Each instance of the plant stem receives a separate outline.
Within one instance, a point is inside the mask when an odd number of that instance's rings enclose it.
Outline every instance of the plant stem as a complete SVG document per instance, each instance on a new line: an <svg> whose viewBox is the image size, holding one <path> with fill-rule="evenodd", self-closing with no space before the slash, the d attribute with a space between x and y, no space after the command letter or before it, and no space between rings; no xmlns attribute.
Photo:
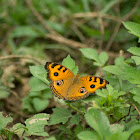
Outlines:
<svg viewBox="0 0 140 140"><path fill-rule="evenodd" d="M85 113L79 110L73 106L72 106L70 102L66 102L67 105L72 109L79 113L79 114L84 115Z"/></svg>

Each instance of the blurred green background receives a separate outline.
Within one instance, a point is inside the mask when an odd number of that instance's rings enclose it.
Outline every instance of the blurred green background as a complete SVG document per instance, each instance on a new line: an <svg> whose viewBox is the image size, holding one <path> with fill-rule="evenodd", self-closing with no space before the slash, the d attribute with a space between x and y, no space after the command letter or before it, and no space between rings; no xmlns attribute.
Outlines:
<svg viewBox="0 0 140 140"><path fill-rule="evenodd" d="M35 81L31 78L31 74L29 71L29 66L34 65L44 65L46 61L53 61L61 64L62 60L69 54L74 59L80 70L80 73L89 73L87 74L99 73L97 67L93 66L93 61L85 58L78 49L83 48L94 48L98 53L104 51L109 55L109 64L113 64L116 57L121 56L127 58L131 55L126 51L130 47L139 45L137 37L129 33L123 26L122 21L132 21L140 24L140 0L0 0L0 78L0 98L3 102L0 102L0 108L5 114L14 113L19 115L18 120L20 120L30 117L22 112L22 102L24 98L24 108L28 107L28 111L33 112L29 107L27 103L31 102L26 97L28 94L30 89L29 84L29 80ZM53 112L49 109L58 106L51 102L51 103L47 111ZM50 96L45 98L51 98ZM41 98L43 98L42 94Z"/></svg>

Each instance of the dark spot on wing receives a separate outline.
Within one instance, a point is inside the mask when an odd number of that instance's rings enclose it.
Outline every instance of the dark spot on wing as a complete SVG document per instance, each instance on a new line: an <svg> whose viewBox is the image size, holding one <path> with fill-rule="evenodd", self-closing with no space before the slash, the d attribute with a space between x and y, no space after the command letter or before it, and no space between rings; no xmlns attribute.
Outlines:
<svg viewBox="0 0 140 140"><path fill-rule="evenodd" d="M90 77L89 81L92 81L92 77Z"/></svg>
<svg viewBox="0 0 140 140"><path fill-rule="evenodd" d="M58 68L59 71L64 67L62 66L59 67L61 68Z"/></svg>
<svg viewBox="0 0 140 140"><path fill-rule="evenodd" d="M97 82L97 77L95 77L94 80L94 82Z"/></svg>
<svg viewBox="0 0 140 140"><path fill-rule="evenodd" d="M91 86L90 84L90 88L95 88L95 85L93 83Z"/></svg>
<svg viewBox="0 0 140 140"><path fill-rule="evenodd" d="M66 68L62 71L64 72L68 69Z"/></svg>
<svg viewBox="0 0 140 140"><path fill-rule="evenodd" d="M53 63L51 67L52 68L53 68L59 64Z"/></svg>
<svg viewBox="0 0 140 140"><path fill-rule="evenodd" d="M100 79L100 84L103 84L103 80L104 81L101 77Z"/></svg>
<svg viewBox="0 0 140 140"><path fill-rule="evenodd" d="M54 76L58 76L58 72L56 72L55 71Z"/></svg>

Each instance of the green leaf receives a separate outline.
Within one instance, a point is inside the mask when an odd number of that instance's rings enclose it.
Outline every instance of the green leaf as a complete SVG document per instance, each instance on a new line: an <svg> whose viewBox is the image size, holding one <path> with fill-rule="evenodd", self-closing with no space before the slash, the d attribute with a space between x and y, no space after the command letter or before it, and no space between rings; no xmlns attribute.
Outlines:
<svg viewBox="0 0 140 140"><path fill-rule="evenodd" d="M7 95L11 94L7 91L3 89L0 89L0 99L4 99L5 98L9 96Z"/></svg>
<svg viewBox="0 0 140 140"><path fill-rule="evenodd" d="M78 125L80 121L81 120L80 115L76 114L77 115L72 115L72 117L70 121L70 124L74 124Z"/></svg>
<svg viewBox="0 0 140 140"><path fill-rule="evenodd" d="M80 140L100 140L100 138L98 134L96 132L92 131L83 131L81 132L77 135Z"/></svg>
<svg viewBox="0 0 140 140"><path fill-rule="evenodd" d="M140 24L133 22L121 22L124 24L125 28L129 30L130 33L135 35L136 36L140 38Z"/></svg>
<svg viewBox="0 0 140 140"><path fill-rule="evenodd" d="M117 133L121 133L123 130L125 128L117 124L110 125L110 123L106 115L102 112L93 108L90 108L86 114L85 117L88 124L97 132L100 137L100 139L104 139L108 140L111 136Z"/></svg>
<svg viewBox="0 0 140 140"><path fill-rule="evenodd" d="M132 47L127 50L128 51L134 55L140 56L140 48L136 47Z"/></svg>
<svg viewBox="0 0 140 140"><path fill-rule="evenodd" d="M33 76L41 80L49 85L49 81L47 79L47 73L43 66L30 66L29 68L31 73L32 73Z"/></svg>
<svg viewBox="0 0 140 140"><path fill-rule="evenodd" d="M29 82L30 88L31 86L31 91L38 91L43 90L47 88L48 88L46 84L43 83L45 82L43 82L39 79L35 77L32 77Z"/></svg>
<svg viewBox="0 0 140 140"><path fill-rule="evenodd" d="M35 111L32 105L32 99L31 98L27 96L28 97L24 97L23 100L22 106L22 110L27 110L29 112L35 112Z"/></svg>
<svg viewBox="0 0 140 140"><path fill-rule="evenodd" d="M70 56L69 54L64 60L63 58L62 65L63 65L71 70L72 70L72 72L76 75L78 71L78 67L76 65L75 67L75 62Z"/></svg>
<svg viewBox="0 0 140 140"><path fill-rule="evenodd" d="M136 96L133 97L134 100L140 104L140 88L133 88L133 89L129 91Z"/></svg>
<svg viewBox="0 0 140 140"><path fill-rule="evenodd" d="M103 140L104 136L109 135L110 131L110 124L108 119L104 113L98 110L92 108L90 109L89 109L85 116L87 122L99 135L101 140L102 138Z"/></svg>
<svg viewBox="0 0 140 140"><path fill-rule="evenodd" d="M26 126L27 130L25 132L25 136L37 135L38 136L48 136L48 133L44 132L44 126L48 124L47 121L49 119L49 115L44 113L39 113L41 114L37 114L30 118L25 121Z"/></svg>
<svg viewBox="0 0 140 140"><path fill-rule="evenodd" d="M28 129L23 125L24 124L18 123L14 125L11 129L11 131L15 131L13 132L18 135L20 137L24 136L23 135L23 132Z"/></svg>
<svg viewBox="0 0 140 140"><path fill-rule="evenodd" d="M35 30L33 27L29 26L20 26L18 27L17 27L12 31L11 36L14 37L22 37L27 36L34 37L38 37L41 35L36 31Z"/></svg>
<svg viewBox="0 0 140 140"><path fill-rule="evenodd" d="M136 65L140 65L140 57L136 56L132 56L131 58L135 61Z"/></svg>
<svg viewBox="0 0 140 140"><path fill-rule="evenodd" d="M106 63L109 58L107 53L106 52L102 52L101 54L100 52L99 59L102 64L102 66Z"/></svg>
<svg viewBox="0 0 140 140"><path fill-rule="evenodd" d="M97 54L96 50L95 50L91 48L81 48L80 50L83 55L87 58L90 59L95 60L95 61L100 63L98 54Z"/></svg>
<svg viewBox="0 0 140 140"><path fill-rule="evenodd" d="M33 105L36 111L36 112L40 112L44 110L46 107L47 109L48 103L49 105L49 100L37 98L33 98Z"/></svg>
<svg viewBox="0 0 140 140"><path fill-rule="evenodd" d="M50 118L49 123L51 125L57 124L62 122L64 125L68 120L71 116L72 116L70 111L68 109L64 108L54 108L53 111L53 113Z"/></svg>
<svg viewBox="0 0 140 140"><path fill-rule="evenodd" d="M105 66L103 69L103 70L116 75L122 75L123 73L123 72L120 66L113 65L115 66L111 65L109 66Z"/></svg>
<svg viewBox="0 0 140 140"><path fill-rule="evenodd" d="M6 127L8 123L12 122L14 120L10 117L4 117L1 111L0 113L0 131Z"/></svg>

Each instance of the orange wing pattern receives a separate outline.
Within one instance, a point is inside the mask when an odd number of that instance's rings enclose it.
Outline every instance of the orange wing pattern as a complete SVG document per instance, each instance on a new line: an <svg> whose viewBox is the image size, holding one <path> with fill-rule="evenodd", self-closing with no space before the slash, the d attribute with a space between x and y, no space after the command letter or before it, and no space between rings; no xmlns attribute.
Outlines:
<svg viewBox="0 0 140 140"><path fill-rule="evenodd" d="M49 72L47 74L47 78L52 81L66 79L72 77L74 77L74 74L71 72L73 71L71 71L67 68L63 66L53 62L46 62L45 69Z"/></svg>
<svg viewBox="0 0 140 140"><path fill-rule="evenodd" d="M67 68L63 66L53 62L47 62L45 66L45 70L46 69L48 73L47 72L47 77L50 81L50 87L54 95L61 99L63 99L67 101L75 101L80 99L84 99L85 98L91 94L95 94L93 93L98 89L105 88L107 84L109 84L110 83L106 80L99 77L91 76L84 76L80 78L79 79L79 75L74 76L74 74Z"/></svg>
<svg viewBox="0 0 140 140"><path fill-rule="evenodd" d="M98 77L90 76L85 76L83 77L82 77L78 79L77 80L75 83L74 82L72 86L71 84L71 88L70 88L68 93L65 99L67 100L74 101L79 99L83 99L87 97L91 94L95 94L93 93L98 89L105 88L108 83L109 83L108 81Z"/></svg>

